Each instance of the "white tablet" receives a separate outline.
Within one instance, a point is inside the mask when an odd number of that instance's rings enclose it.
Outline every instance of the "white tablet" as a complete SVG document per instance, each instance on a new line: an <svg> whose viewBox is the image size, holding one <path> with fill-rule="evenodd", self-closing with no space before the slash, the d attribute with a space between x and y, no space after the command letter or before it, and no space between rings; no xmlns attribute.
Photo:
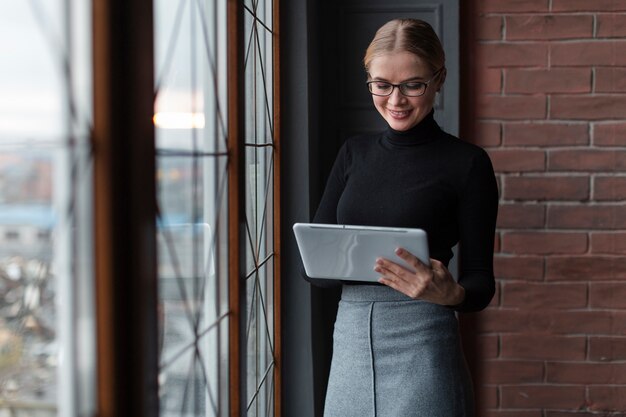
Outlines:
<svg viewBox="0 0 626 417"><path fill-rule="evenodd" d="M380 275L373 270L377 257L383 257L389 259L411 270L413 269L394 253L395 249L401 247L409 251L426 264L430 265L428 244L426 232L421 229L378 227L324 224L296 223L293 228L306 273L309 277L314 278L366 281L378 281Z"/></svg>

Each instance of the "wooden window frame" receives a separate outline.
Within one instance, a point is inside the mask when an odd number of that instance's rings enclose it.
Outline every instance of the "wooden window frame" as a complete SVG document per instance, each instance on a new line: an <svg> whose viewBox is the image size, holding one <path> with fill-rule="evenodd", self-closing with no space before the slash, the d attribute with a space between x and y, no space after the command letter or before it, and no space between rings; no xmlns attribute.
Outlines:
<svg viewBox="0 0 626 417"><path fill-rule="evenodd" d="M151 0L93 0L94 121L93 126L95 271L96 280L97 366L97 407L99 417L159 416L158 392L156 224L155 138L152 120L154 96L153 4ZM243 0L227 0L228 48L227 55L229 74L235 69L237 76L228 78L228 136L229 158L228 170L229 188L228 202L229 214L229 380L230 416L245 415L245 342L245 296L243 231L245 227L244 192L244 156L243 70ZM282 416L281 362L280 195L280 117L279 2L273 0L273 83L274 161L274 341L275 345L274 390L274 416Z"/></svg>

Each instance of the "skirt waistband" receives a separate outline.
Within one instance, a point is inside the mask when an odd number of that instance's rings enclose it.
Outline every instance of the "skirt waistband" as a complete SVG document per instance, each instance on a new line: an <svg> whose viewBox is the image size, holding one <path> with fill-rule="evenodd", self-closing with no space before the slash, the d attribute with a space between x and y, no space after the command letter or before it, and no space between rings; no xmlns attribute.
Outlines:
<svg viewBox="0 0 626 417"><path fill-rule="evenodd" d="M366 302L368 301L372 302L389 301L416 301L404 294L392 288L385 285L362 285L354 284L356 285L344 284L342 287L342 292L341 299L347 301L362 301Z"/></svg>

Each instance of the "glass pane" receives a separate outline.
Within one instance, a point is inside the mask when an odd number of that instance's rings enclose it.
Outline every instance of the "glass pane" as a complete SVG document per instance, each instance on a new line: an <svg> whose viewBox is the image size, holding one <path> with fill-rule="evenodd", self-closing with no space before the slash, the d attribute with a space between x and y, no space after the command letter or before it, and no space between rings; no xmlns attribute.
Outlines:
<svg viewBox="0 0 626 417"><path fill-rule="evenodd" d="M228 416L228 248L227 177L226 98L225 82L226 66L226 1L202 2L156 0L155 5L156 96L154 121L156 128L159 219L158 254L160 329L160 408L162 416Z"/></svg>
<svg viewBox="0 0 626 417"><path fill-rule="evenodd" d="M11 57L2 61L3 75L0 79L0 415L23 416L66 416L93 415L95 408L95 349L92 235L92 183L90 142L89 138L91 114L91 11L87 2L59 0L43 2L12 2L4 0L0 2L0 56Z"/></svg>
<svg viewBox="0 0 626 417"><path fill-rule="evenodd" d="M272 49L273 35L271 31L272 1L245 1L245 61L246 185L247 267L246 294L247 327L246 331L248 415L257 417L274 415L274 313L274 241L273 237L274 217L273 199L274 179L273 163L274 159Z"/></svg>

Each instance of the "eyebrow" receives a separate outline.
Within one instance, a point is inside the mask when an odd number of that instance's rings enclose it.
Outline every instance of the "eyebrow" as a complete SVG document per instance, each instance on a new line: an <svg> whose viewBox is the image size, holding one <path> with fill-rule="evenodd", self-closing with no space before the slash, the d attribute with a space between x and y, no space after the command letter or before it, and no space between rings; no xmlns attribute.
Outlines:
<svg viewBox="0 0 626 417"><path fill-rule="evenodd" d="M420 76L416 76L404 80L399 83L404 83L414 81L420 81L420 82L425 80L425 78ZM371 81L379 81L390 82L390 81L384 78L380 77L375 77L377 78L372 78Z"/></svg>

